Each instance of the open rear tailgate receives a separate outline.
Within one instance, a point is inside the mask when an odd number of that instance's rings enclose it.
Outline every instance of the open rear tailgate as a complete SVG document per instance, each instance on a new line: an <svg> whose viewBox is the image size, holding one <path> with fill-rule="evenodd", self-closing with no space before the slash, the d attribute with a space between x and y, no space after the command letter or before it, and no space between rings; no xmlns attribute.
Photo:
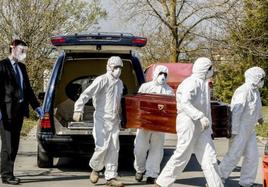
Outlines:
<svg viewBox="0 0 268 187"><path fill-rule="evenodd" d="M147 42L147 38L135 36L127 33L81 33L83 34L74 33L76 34L62 35L51 36L51 43L56 47L69 53L74 52L83 52L114 53L123 53L121 54L129 53L134 50L141 47L145 46Z"/></svg>

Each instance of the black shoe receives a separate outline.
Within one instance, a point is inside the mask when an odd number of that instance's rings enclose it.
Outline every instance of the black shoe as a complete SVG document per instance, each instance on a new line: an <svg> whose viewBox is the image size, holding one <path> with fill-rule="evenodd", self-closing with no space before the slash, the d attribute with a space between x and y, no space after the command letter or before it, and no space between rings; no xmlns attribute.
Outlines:
<svg viewBox="0 0 268 187"><path fill-rule="evenodd" d="M143 178L144 173L140 173L136 172L135 176L135 180L139 182L140 182L144 179Z"/></svg>
<svg viewBox="0 0 268 187"><path fill-rule="evenodd" d="M147 177L146 183L149 184L155 184L156 178L151 177Z"/></svg>
<svg viewBox="0 0 268 187"><path fill-rule="evenodd" d="M20 183L20 179L16 177L12 176L14 177L4 178L2 178L2 183L6 184L17 185Z"/></svg>
<svg viewBox="0 0 268 187"><path fill-rule="evenodd" d="M13 176L13 179L17 181L18 181L19 184L21 181L21 179L17 177Z"/></svg>

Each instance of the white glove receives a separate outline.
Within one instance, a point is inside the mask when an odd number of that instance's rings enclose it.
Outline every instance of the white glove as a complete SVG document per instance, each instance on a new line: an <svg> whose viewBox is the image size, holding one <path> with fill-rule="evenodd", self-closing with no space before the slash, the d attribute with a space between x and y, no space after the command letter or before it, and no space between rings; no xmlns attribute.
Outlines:
<svg viewBox="0 0 268 187"><path fill-rule="evenodd" d="M203 131L209 127L209 119L206 117L201 117L203 118L199 119L201 124L202 130Z"/></svg>
<svg viewBox="0 0 268 187"><path fill-rule="evenodd" d="M229 140L229 147L231 143L232 144L234 140L234 138L238 135L236 134L232 134Z"/></svg>
<svg viewBox="0 0 268 187"><path fill-rule="evenodd" d="M236 137L235 136L238 134L232 134L231 137L232 139Z"/></svg>
<svg viewBox="0 0 268 187"><path fill-rule="evenodd" d="M84 120L83 119L83 113L81 112L74 112L73 116L73 120L77 122Z"/></svg>

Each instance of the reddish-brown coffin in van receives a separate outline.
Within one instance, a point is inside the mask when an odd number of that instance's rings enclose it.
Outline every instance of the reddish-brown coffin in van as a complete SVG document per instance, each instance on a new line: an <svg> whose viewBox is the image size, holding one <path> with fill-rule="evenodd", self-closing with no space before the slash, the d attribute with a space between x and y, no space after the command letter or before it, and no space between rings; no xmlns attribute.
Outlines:
<svg viewBox="0 0 268 187"><path fill-rule="evenodd" d="M125 96L124 99L124 110L126 113L126 128L142 128L155 131L165 132L172 133L176 133L176 117L177 113L176 106L176 101L175 96L169 96L149 94L139 94L131 96ZM231 134L230 111L229 106L225 104L218 102L211 102L212 112L212 125L213 133L214 137L225 137L229 138Z"/></svg>
<svg viewBox="0 0 268 187"><path fill-rule="evenodd" d="M172 87L175 92L178 86L185 78L189 77L192 73L192 68L193 64L191 63L156 63L158 64L153 64L146 68L145 73L145 78L147 83L153 79L153 72L157 65L163 65L167 67L168 69L169 70L167 83Z"/></svg>

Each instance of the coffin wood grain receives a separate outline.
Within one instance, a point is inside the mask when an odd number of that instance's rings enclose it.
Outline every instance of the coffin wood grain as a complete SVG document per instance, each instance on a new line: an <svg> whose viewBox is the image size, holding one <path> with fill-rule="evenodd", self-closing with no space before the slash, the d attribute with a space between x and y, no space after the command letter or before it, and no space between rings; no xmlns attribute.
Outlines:
<svg viewBox="0 0 268 187"><path fill-rule="evenodd" d="M176 117L177 113L176 108L176 100L175 96L167 96L151 94L135 94L137 95L125 96L124 101L123 109L125 114L126 120L126 128L143 128L149 130L164 132L172 133L176 133ZM229 138L231 134L231 124L230 117L231 115L229 105L218 102L211 102L212 118L212 125L213 133L214 137L225 137Z"/></svg>

